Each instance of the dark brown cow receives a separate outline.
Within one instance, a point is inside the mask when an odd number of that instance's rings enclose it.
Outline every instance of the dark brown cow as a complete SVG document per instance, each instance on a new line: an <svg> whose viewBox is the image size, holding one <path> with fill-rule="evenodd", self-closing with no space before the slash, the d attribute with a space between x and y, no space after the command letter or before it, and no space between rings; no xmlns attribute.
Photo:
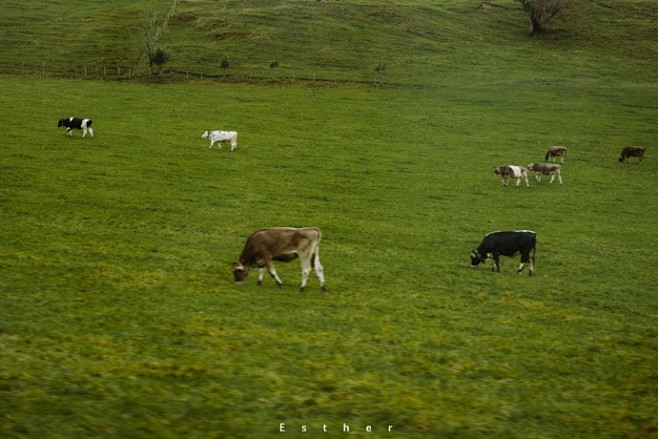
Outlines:
<svg viewBox="0 0 658 439"><path fill-rule="evenodd" d="M233 263L233 271L235 282L240 283L245 279L251 267L259 268L258 286L262 284L266 267L280 288L283 284L278 276L272 261L290 262L300 257L302 276L300 290L305 290L309 273L314 269L323 289L326 290L325 280L323 270L319 257L319 244L321 236L320 229L311 227L304 228L279 227L259 230L249 236L238 261Z"/></svg>
<svg viewBox="0 0 658 439"><path fill-rule="evenodd" d="M638 163L641 163L643 161L644 157L645 148L640 146L627 146L622 149L619 159L619 162L625 162L628 158L633 157L638 157Z"/></svg>
<svg viewBox="0 0 658 439"><path fill-rule="evenodd" d="M527 166L528 170L533 172L537 181L540 182L541 178L541 175L552 175L549 183L553 183L555 176L557 176L560 184L562 184L561 169L561 165L553 163L532 163Z"/></svg>
<svg viewBox="0 0 658 439"><path fill-rule="evenodd" d="M525 180L526 186L530 187L529 186L527 175L527 171L526 167L509 165L510 166L503 166L494 168L494 174L500 176L504 185L507 186L509 178L516 178L516 185L517 187L520 183L522 177Z"/></svg>
<svg viewBox="0 0 658 439"><path fill-rule="evenodd" d="M560 157L560 164L564 163L564 159L566 158L567 150L568 149L564 146L551 146L547 151L545 155L545 160L548 161L551 157L553 162L555 161L555 157Z"/></svg>

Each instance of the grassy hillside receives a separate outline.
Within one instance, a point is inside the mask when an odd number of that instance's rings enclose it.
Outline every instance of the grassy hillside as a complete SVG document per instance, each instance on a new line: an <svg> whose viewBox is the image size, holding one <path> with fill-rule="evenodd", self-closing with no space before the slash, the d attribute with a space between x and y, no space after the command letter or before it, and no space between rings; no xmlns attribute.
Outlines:
<svg viewBox="0 0 658 439"><path fill-rule="evenodd" d="M607 59L609 74L623 75L631 61L635 66L655 66L657 27L651 17L658 12L658 5L648 1L585 2L564 21L556 19L552 27L554 32L543 38L527 38L527 19L517 2L509 0L493 2L498 6L480 9L481 1L417 1L413 2L351 1L244 2L202 0L181 3L162 42L175 54L172 65L180 69L201 69L204 73L220 74L233 72L258 76L297 77L371 81L379 78L373 68L381 62L387 64L383 77L390 82L445 84L459 80L476 81L485 76L531 79L560 77L569 74L592 74L592 67L599 68L601 58ZM221 55L230 58L232 67L225 71L218 68ZM268 68L270 60L278 60L281 66L273 72Z"/></svg>
<svg viewBox="0 0 658 439"><path fill-rule="evenodd" d="M142 36L140 28L146 11L156 8L165 12L170 4L168 0L117 1L93 2L75 0L71 1L34 1L6 0L0 7L0 69L5 72L41 73L44 67L48 75L68 75L83 76L86 66L90 77L99 72L105 67L115 71L118 66L125 71L136 66L140 57Z"/></svg>
<svg viewBox="0 0 658 439"><path fill-rule="evenodd" d="M66 2L7 1L0 8L0 364L0 438L197 438L344 437L344 423L354 437L429 438L656 438L658 328L658 256L656 125L658 96L654 1L584 1L580 15L554 23L552 34L529 40L525 20L514 1L498 1L500 6L478 11L479 2L257 1L180 1L160 43L173 53L170 68L231 77L226 80L144 82L61 79L88 65L135 66L141 17L157 2ZM313 276L305 294L298 293L299 264L279 264L282 290L269 277L260 288L253 273L242 286L233 285L230 267L253 229L283 225L316 225L324 231L320 250L330 291L323 294ZM515 275L518 259L502 259L502 273L491 273L489 265L471 270L468 255L488 231L523 228L538 232L536 277ZM546 148L556 143L568 146L563 185L531 182L531 187L502 187L492 167L541 161ZM67 138L55 121L76 114L94 119L95 139ZM210 150L201 133L207 129L239 130L238 151ZM617 163L622 145L646 145L647 159L642 165ZM383 80L396 87L372 87L374 63L386 62ZM46 78L13 67L23 58L26 66L53 65ZM294 75L327 80L329 85L288 80ZM222 53L232 61L226 73L216 67ZM156 3L162 13L172 2ZM244 82L248 76L273 79Z"/></svg>
<svg viewBox="0 0 658 439"><path fill-rule="evenodd" d="M326 1L243 1L189 0L178 2L158 44L171 52L168 68L182 72L243 78L307 79L449 85L456 81L470 83L492 78L513 80L553 80L574 75L589 75L619 80L632 73L633 77L651 79L656 68L658 27L652 18L658 14L658 3L644 0L585 1L565 20L555 19L551 26L553 32L541 38L527 38L527 19L514 0L493 1L496 7L479 8L481 1L418 1L410 2L355 0ZM156 8L160 25L175 2L162 0L127 2L84 2L80 0L42 2L9 0L0 9L0 70L7 72L41 72L44 67L49 74L73 76L96 76L106 67L112 74L137 70L142 49L142 25L145 12ZM220 70L219 61L223 55L230 61L230 68ZM385 71L377 73L374 67L385 64ZM278 68L270 68L271 61L278 61Z"/></svg>

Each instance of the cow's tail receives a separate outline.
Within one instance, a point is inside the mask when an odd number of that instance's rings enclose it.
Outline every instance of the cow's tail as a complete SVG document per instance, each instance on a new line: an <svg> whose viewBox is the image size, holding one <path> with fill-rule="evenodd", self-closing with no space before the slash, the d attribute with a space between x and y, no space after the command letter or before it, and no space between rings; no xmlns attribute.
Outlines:
<svg viewBox="0 0 658 439"><path fill-rule="evenodd" d="M317 237L314 248L312 252L312 257L311 262L312 268L315 272L321 284L322 291L327 291L326 280L324 274L324 270L319 257L319 245L321 238L321 233L319 229L315 228L316 234L317 232Z"/></svg>
<svg viewBox="0 0 658 439"><path fill-rule="evenodd" d="M311 266L314 270L318 267L319 263L319 245L321 238L321 233L320 229L316 228L313 229L317 232L317 239L314 248L312 252L311 262Z"/></svg>

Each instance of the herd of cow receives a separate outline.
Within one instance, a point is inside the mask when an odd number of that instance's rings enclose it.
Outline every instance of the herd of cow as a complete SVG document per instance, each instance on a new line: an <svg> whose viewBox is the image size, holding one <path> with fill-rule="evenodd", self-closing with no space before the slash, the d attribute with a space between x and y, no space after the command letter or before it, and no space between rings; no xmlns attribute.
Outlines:
<svg viewBox="0 0 658 439"><path fill-rule="evenodd" d="M567 148L563 146L554 146L549 148L544 158L547 162L551 157L555 162L555 158L560 157L560 164L552 163L530 163L527 167L511 165L503 166L494 168L494 174L500 176L504 185L507 186L510 178L516 178L516 185L518 186L523 178L529 188L528 175L528 171L534 172L535 178L539 183L542 175L551 175L550 183L552 183L557 175L560 184L562 184L561 169L561 164L563 164L567 152Z"/></svg>
<svg viewBox="0 0 658 439"><path fill-rule="evenodd" d="M266 268L279 287L283 285L273 265L274 261L289 262L299 258L301 263L302 275L300 290L304 292L310 272L315 271L323 291L327 289L323 269L319 256L320 229L313 227L298 228L286 227L275 227L256 231L248 237L238 261L234 262L232 268L235 282L239 284L243 282L251 268L259 268L258 285L262 284ZM529 276L533 275L536 246L536 232L527 230L497 231L486 234L480 244L470 255L472 267L476 267L488 258L493 260L493 272L500 272L500 255L511 257L521 254L521 262L517 271L518 275L523 271L525 264L529 264ZM510 165L494 168L494 174L500 176L506 187L510 178L516 178L518 187L522 178L529 187L527 172L532 171L539 182L542 175L551 175L551 184L557 175L559 181L562 185L561 168L566 156L567 148L563 146L554 146L549 148L545 155L545 161L552 159L553 163L530 163L527 167ZM221 142L230 142L232 152L237 148L237 131L212 131L206 130L201 137L210 139L210 150L216 142L221 150ZM88 131L94 137L91 119L71 117L59 120L58 127L65 126L70 138L72 129L81 129L83 139ZM624 147L618 160L622 163L632 157L637 157L639 163L643 162L645 148L638 146ZM560 157L560 164L554 164L556 157Z"/></svg>
<svg viewBox="0 0 658 439"><path fill-rule="evenodd" d="M558 156L560 159L560 164L552 163L530 163L527 167L511 165L503 166L494 168L494 174L500 176L504 185L507 186L510 178L516 178L516 187L520 184L522 178L529 188L528 175L528 171L533 172L537 181L540 182L542 175L551 175L550 183L553 183L556 175L560 184L562 184L561 167L566 156L567 150L566 146L551 146L545 154L545 162L552 158L554 162ZM640 146L629 146L623 148L619 158L619 162L623 162L632 157L637 157L640 164L644 158L645 148Z"/></svg>

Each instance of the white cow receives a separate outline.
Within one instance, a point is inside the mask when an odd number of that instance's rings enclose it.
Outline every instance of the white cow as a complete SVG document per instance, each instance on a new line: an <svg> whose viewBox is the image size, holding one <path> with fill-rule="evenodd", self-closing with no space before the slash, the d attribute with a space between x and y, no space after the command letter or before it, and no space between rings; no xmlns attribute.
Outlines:
<svg viewBox="0 0 658 439"><path fill-rule="evenodd" d="M209 149L211 149L216 142L220 150L222 146L222 142L231 142L231 151L234 151L237 147L237 137L238 133L234 131L219 131L221 130L211 131L207 130L203 133L202 138L210 138L210 145Z"/></svg>

